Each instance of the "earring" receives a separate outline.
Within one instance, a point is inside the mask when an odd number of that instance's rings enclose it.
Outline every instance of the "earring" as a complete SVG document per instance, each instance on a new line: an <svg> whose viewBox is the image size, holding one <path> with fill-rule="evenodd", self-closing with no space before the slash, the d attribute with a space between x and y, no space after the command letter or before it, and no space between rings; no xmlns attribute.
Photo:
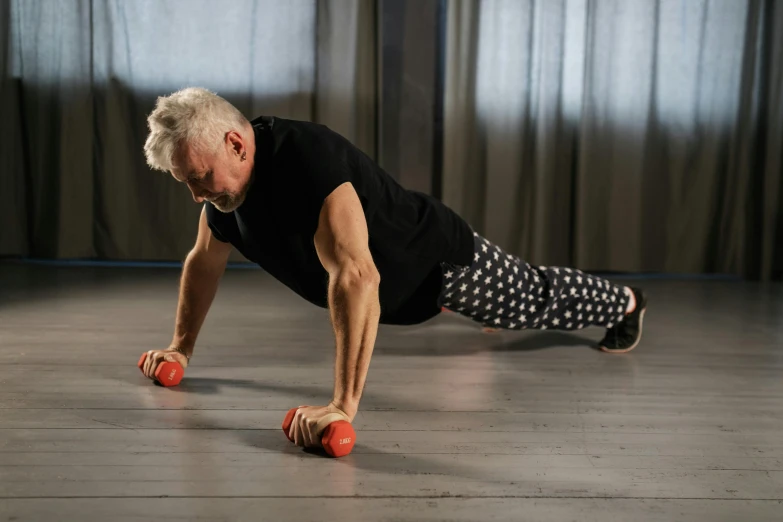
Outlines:
<svg viewBox="0 0 783 522"><path fill-rule="evenodd" d="M241 161L245 161L246 157L246 151L243 151L242 155L241 156Z"/></svg>

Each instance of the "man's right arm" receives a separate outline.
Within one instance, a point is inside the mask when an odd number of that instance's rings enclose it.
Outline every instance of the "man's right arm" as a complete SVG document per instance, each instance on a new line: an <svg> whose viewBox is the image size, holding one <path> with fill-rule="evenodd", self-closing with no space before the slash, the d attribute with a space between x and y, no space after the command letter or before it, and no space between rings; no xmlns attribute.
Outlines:
<svg viewBox="0 0 783 522"><path fill-rule="evenodd" d="M222 242L214 237L207 223L206 210L202 209L199 224L196 244L186 257L181 278L177 313L174 334L170 347L185 353L188 357L192 354L196 339L217 291L218 284L224 272L231 249L231 244Z"/></svg>
<svg viewBox="0 0 783 522"><path fill-rule="evenodd" d="M207 223L206 210L203 209L199 220L197 240L193 248L188 254L185 260L181 277L178 304L173 338L167 350L150 350L146 361L142 369L145 375L152 378L158 364L164 360L179 362L185 367L193 352L197 337L217 290L219 282L224 272L232 246L215 238ZM185 356L180 355L172 352L179 352Z"/></svg>

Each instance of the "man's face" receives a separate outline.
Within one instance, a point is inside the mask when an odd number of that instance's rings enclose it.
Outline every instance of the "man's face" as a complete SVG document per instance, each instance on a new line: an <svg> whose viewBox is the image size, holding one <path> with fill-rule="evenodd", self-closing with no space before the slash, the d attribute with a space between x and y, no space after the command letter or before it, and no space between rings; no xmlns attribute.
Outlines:
<svg viewBox="0 0 783 522"><path fill-rule="evenodd" d="M250 185L251 161L241 161L237 147L245 150L242 146L235 143L228 142L223 144L213 153L204 152L188 144L182 145L174 158L174 167L171 172L175 179L186 184L192 193L194 201L198 203L209 201L219 210L226 213L233 211L243 203Z"/></svg>

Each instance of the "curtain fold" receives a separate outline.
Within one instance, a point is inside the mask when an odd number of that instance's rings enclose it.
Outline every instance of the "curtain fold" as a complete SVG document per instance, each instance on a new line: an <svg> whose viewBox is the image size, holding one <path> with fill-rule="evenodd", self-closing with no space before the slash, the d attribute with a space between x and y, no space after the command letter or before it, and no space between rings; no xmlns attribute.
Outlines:
<svg viewBox="0 0 783 522"><path fill-rule="evenodd" d="M334 127L372 154L374 76L365 74L374 64L371 29L372 3L330 2L327 9L332 23L324 23L316 0L237 0L229 3L189 0L185 17L181 2L173 0L57 0L14 0L2 3L0 22L7 23L13 34L2 44L12 60L2 84L2 136L18 136L16 143L3 139L1 187L4 194L23 193L1 209L7 219L0 235L0 255L58 258L92 258L126 260L181 260L194 243L200 206L195 204L186 188L165 174L148 169L142 146L147 134L146 118L158 97L188 86L208 87L233 103L250 119L262 114L316 121ZM333 74L316 76L332 68ZM350 63L350 75L342 66Z"/></svg>
<svg viewBox="0 0 783 522"><path fill-rule="evenodd" d="M733 2L729 1L523 0L454 0L449 4L444 161L444 201L466 216L483 234L534 264L574 265L587 270L707 273L717 272L769 279L780 266L781 130L780 35L783 30L779 3L768 1Z"/></svg>

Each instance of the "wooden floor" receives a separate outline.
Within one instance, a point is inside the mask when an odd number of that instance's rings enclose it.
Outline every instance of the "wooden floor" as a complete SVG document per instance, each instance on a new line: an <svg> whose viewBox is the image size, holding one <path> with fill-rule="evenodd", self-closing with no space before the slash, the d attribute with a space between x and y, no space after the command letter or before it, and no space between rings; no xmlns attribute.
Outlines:
<svg viewBox="0 0 783 522"><path fill-rule="evenodd" d="M332 459L294 447L279 429L285 411L299 404L324 404L331 399L333 340L326 312L307 303L259 270L229 270L224 279L183 382L175 390L154 386L135 366L142 351L165 347L170 341L177 297L178 269L161 268L48 267L5 263L0 272L0 520L73 521L95 520L390 521L394 520L513 521L782 520L783 509L783 287L724 281L634 281L650 291L645 336L637 350L625 355L607 355L590 347L603 333L595 328L572 334L535 331L486 334L469 321L450 314L414 327L381 326L361 409L355 421L357 445L349 457Z"/></svg>

